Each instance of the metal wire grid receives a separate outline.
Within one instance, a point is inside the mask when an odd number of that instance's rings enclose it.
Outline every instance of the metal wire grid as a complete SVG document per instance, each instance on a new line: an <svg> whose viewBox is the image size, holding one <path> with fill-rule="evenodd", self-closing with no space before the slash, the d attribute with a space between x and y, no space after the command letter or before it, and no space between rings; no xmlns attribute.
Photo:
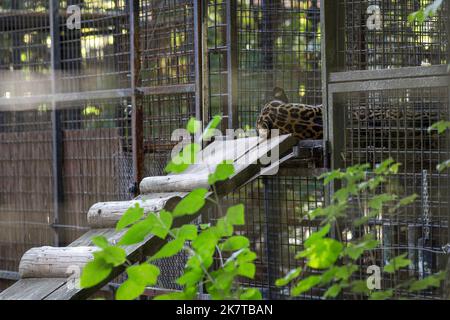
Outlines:
<svg viewBox="0 0 450 320"><path fill-rule="evenodd" d="M2 79L0 86L0 97L20 96L40 92L49 92L50 78L49 79L50 58L49 35L50 29L48 15L48 1L20 1L12 0L0 2L0 75ZM23 17L28 14L27 18ZM17 70L21 71L19 74Z"/></svg>
<svg viewBox="0 0 450 320"><path fill-rule="evenodd" d="M262 177L246 185L224 199L221 205L225 207L239 203L245 203L246 221L245 225L236 231L249 238L252 250L257 254L256 267L256 277L252 280L242 278L240 281L242 285L261 289L264 297L274 299L285 299L291 296L288 288L278 289L274 284L277 279L283 277L292 269L300 266L300 262L294 258L297 253L302 250L304 240L317 229L319 223L305 219L307 212L323 205L324 197L324 190L320 181L314 177L304 177L284 175ZM211 210L205 220L213 222L220 217L217 210ZM316 292L309 292L300 297L309 299L318 297Z"/></svg>
<svg viewBox="0 0 450 320"><path fill-rule="evenodd" d="M193 2L186 0L164 0L160 1L148 0L141 0L140 20L141 26L141 78L143 86L157 86L164 85L185 84L194 82L194 42L193 19Z"/></svg>
<svg viewBox="0 0 450 320"><path fill-rule="evenodd" d="M429 0L394 1L386 0L375 0L371 1L361 0L341 0L339 5L343 9L339 11L344 13L345 21L341 30L337 33L338 37L343 37L345 61L345 70L366 70L413 66L446 64L448 60L447 50L448 44L448 36L446 32L449 19L448 3L444 2L440 11L435 15L422 24L416 23L412 24L408 23L408 15L433 2ZM367 12L369 6L374 5L379 6L381 17L381 28L377 30L369 30L367 24L370 15Z"/></svg>
<svg viewBox="0 0 450 320"><path fill-rule="evenodd" d="M320 26L320 2L316 1L291 0L283 1L243 0L239 1L238 10L239 68L238 83L239 91L238 98L240 126L255 126L256 119L263 105L271 96L273 88L277 86L284 88L291 102L314 104L321 104L321 97Z"/></svg>
<svg viewBox="0 0 450 320"><path fill-rule="evenodd" d="M343 94L345 102L342 107L345 113L345 151L346 166L367 162L374 165L390 157L401 163L400 173L387 181L379 191L397 194L402 198L416 193L418 197L415 202L400 210L394 215L386 212L371 221L371 231L381 243L381 248L372 256L368 256L361 262L362 266L377 265L381 267L394 257L405 252L414 263L409 269L392 276L384 274L383 281L385 288L392 286L400 279L421 278L446 268L446 246L449 242L448 223L449 219L448 210L450 196L449 175L438 171L436 167L439 163L450 158L448 136L429 132L428 127L439 120L448 119L448 88L427 88L425 89L407 89ZM440 296L440 290L429 290L414 297L436 298ZM363 215L367 208L359 206L350 213L356 218ZM348 224L348 230L341 235L345 238L354 232ZM399 290L396 294L409 296L407 292Z"/></svg>
<svg viewBox="0 0 450 320"><path fill-rule="evenodd" d="M122 0L101 0L97 1L81 0L60 0L60 7L62 13L59 28L60 32L61 72L61 92L77 92L130 87L130 59L129 12L128 1ZM66 11L68 7L75 5L81 9L81 28L70 26L69 15Z"/></svg>

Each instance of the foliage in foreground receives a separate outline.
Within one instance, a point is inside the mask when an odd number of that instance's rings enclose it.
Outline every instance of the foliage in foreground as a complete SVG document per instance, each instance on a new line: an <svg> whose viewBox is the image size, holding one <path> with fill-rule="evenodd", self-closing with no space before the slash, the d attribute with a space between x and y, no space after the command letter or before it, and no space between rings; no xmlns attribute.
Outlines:
<svg viewBox="0 0 450 320"><path fill-rule="evenodd" d="M336 170L323 175L325 185L338 182L344 185L333 194L330 206L316 209L309 214L310 220L318 220L322 223L317 232L312 233L304 243L304 250L298 253L296 257L304 267L291 270L285 277L277 281L277 286L285 286L292 282L291 296L298 296L313 289L321 289L324 298L336 298L345 290L350 294L375 300L394 298L398 298L398 292L411 293L416 293L431 287L439 287L445 276L444 271L418 280L410 278L406 280L396 279L399 270L408 268L413 262L404 254L394 257L384 266L379 266L387 274L394 278L394 287L377 290L368 290L371 286L366 279L361 279L360 275L368 275L363 265L377 265L374 253L381 244L376 237L377 227L369 222L385 217L393 220L399 209L415 201L416 195L401 198L391 192L387 193L379 193L384 184L389 184L390 176L397 174L400 165L389 159L372 169L367 164L350 167L344 171ZM361 214L356 216L349 215L353 208ZM329 236L332 231L337 235L333 237Z"/></svg>
<svg viewBox="0 0 450 320"><path fill-rule="evenodd" d="M249 247L250 243L247 237L235 234L234 228L245 224L243 204L230 207L214 225L198 225L188 223L175 227L176 219L189 216L195 217L208 201L216 205L221 212L222 208L215 187L216 183L227 180L234 174L234 165L224 162L216 167L215 171L208 176L212 191L205 189L196 189L189 193L171 212L163 210L158 213L144 213L143 209L137 205L127 210L116 226L116 231L125 231L119 242L115 245L109 243L105 237L97 236L91 240L100 250L94 253L94 259L86 265L82 274L81 287L92 287L101 283L109 276L115 267L125 265L128 278L119 288L116 294L117 299L131 300L140 296L147 286L156 285L160 271L154 262L184 252L189 256L183 273L175 282L184 287L184 291L160 295L155 299L195 299L200 287L204 287L206 291L214 299L239 299L246 300L261 299L260 291L253 288L243 288L237 281L237 277L254 278L256 270L254 262L256 255ZM127 261L125 248L142 242L153 235L168 242L144 263L132 265ZM190 164L195 162L195 155L201 147L195 142L184 147L178 156L171 160L166 168L167 172L178 173L183 172ZM205 140L209 139L221 120L220 116L214 118L201 137ZM190 119L186 129L192 134L196 134L200 129L200 124L194 119ZM214 261L218 257L218 266Z"/></svg>

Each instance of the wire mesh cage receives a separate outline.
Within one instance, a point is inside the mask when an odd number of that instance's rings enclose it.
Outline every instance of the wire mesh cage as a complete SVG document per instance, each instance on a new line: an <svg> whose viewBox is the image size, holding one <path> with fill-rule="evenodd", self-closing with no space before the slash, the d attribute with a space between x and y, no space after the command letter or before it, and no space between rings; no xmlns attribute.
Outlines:
<svg viewBox="0 0 450 320"><path fill-rule="evenodd" d="M339 1L339 12L343 14L344 22L337 36L344 41L343 52L345 56L345 66L341 67L346 70L366 70L446 64L448 60L447 52L448 44L447 26L449 21L448 4L444 2L442 8L434 15L423 23L411 23L408 18L410 14L432 3L433 1L408 0L404 1L376 0L372 1L352 0Z"/></svg>

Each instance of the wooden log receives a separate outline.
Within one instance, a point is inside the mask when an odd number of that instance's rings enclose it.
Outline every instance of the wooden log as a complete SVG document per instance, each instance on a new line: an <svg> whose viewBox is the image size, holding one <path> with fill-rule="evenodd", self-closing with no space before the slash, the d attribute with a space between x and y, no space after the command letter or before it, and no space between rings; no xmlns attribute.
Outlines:
<svg viewBox="0 0 450 320"><path fill-rule="evenodd" d="M144 213L146 214L150 212L157 212L168 206L177 199L178 199L184 194L176 193L158 193L156 194L152 194L148 196L144 196L139 200L108 202L102 202L94 205L89 209L87 217L88 223L92 228L114 228L119 220L128 209L135 206L137 204L144 209Z"/></svg>
<svg viewBox="0 0 450 320"><path fill-rule="evenodd" d="M189 192L195 189L200 188L209 188L208 179L209 172L205 170L201 170L201 171L197 173L187 174L181 174L164 176L150 177L145 178L141 181L140 186L140 190L141 194L146 194L156 192Z"/></svg>
<svg viewBox="0 0 450 320"><path fill-rule="evenodd" d="M80 272L87 262L91 261L93 258L93 253L99 248L93 247L71 247L59 248L46 246L29 249L23 256L19 265L19 273L22 278L67 278L73 274L73 272Z"/></svg>

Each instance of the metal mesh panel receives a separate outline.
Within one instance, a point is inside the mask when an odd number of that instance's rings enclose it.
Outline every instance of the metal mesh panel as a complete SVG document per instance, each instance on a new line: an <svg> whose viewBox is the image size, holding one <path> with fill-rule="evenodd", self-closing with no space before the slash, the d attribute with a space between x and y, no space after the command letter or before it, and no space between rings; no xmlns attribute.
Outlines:
<svg viewBox="0 0 450 320"><path fill-rule="evenodd" d="M62 141L64 150L63 155L63 179L64 201L63 213L59 218L59 224L73 226L87 226L86 213L93 204L100 201L109 201L128 200L132 198L133 174L130 145L131 145L131 123L128 106L129 101L125 99L112 99L110 100L99 100L74 102L63 104L62 121L63 136ZM63 233L64 237L59 240L67 244L83 233L83 229L73 232L68 230Z"/></svg>
<svg viewBox="0 0 450 320"><path fill-rule="evenodd" d="M0 86L0 97L20 96L36 92L49 92L50 78L49 79L50 56L50 29L48 15L48 1L15 1L3 1L0 4L0 75L2 79ZM22 71L19 73L15 72L18 70Z"/></svg>
<svg viewBox="0 0 450 320"><path fill-rule="evenodd" d="M68 15L63 15L60 20L61 48L61 90L65 92L77 92L129 87L130 83L129 74L130 70L129 59L130 44L129 33L129 12L126 0L101 0L97 1L79 0L60 0L60 7L65 11L70 5L77 5L81 11L81 28L68 29Z"/></svg>
<svg viewBox="0 0 450 320"><path fill-rule="evenodd" d="M389 179L378 191L397 194L402 197L418 194L416 201L393 214L385 212L371 222L371 229L381 243L381 248L372 256L367 256L362 264L383 266L395 256L406 253L413 263L409 270L403 271L391 277L386 276L383 280L385 287L391 286L400 279L421 278L444 269L446 262L446 252L444 248L448 243L448 208L450 196L449 176L446 172L441 173L435 168L439 163L450 158L448 136L427 131L430 125L442 119L448 119L448 88L404 89L340 94L343 103L338 106L344 110L345 149L343 151L346 166L367 162L374 165L390 157L402 164L399 174ZM432 298L439 297L439 291L431 290L422 293L423 297ZM355 218L360 217L364 210L357 206L351 213ZM396 294L408 294L399 290Z"/></svg>
<svg viewBox="0 0 450 320"><path fill-rule="evenodd" d="M252 280L241 278L242 285L260 288L265 298L279 299L288 298L290 294L287 288L280 289L274 285L275 281L283 276L292 269L300 266L300 262L294 258L297 253L302 250L304 240L317 229L319 222L312 221L305 219L306 214L311 210L323 205L324 197L324 189L320 181L315 177L301 177L291 175L285 169L281 175L262 177L236 191L225 199L222 204L223 206L234 205L238 203L245 203L246 223L244 227L239 228L237 232L248 237L251 244L251 249L257 253L256 268L256 277ZM317 298L317 293L308 292L301 298ZM209 221L215 221L219 215L215 211L210 213Z"/></svg>
<svg viewBox="0 0 450 320"><path fill-rule="evenodd" d="M401 1L379 0L370 1L354 0L342 0L339 5L343 8L339 11L344 13L345 19L344 25L337 36L344 39L345 70L366 70L412 66L446 64L448 60L447 50L448 44L448 36L446 32L448 23L448 3L444 2L441 10L435 15L422 24L410 24L407 19L410 14L431 3L431 0L415 0ZM378 30L369 30L367 24L370 15L366 12L371 5L379 6L382 27Z"/></svg>
<svg viewBox="0 0 450 320"><path fill-rule="evenodd" d="M184 0L180 1L176 0L165 0L161 1L147 0L141 0L141 9L140 13L141 29L141 53L142 59L141 76L143 86L151 86L177 84L185 84L193 81L194 63L193 59L194 53L193 46L193 5L192 1Z"/></svg>
<svg viewBox="0 0 450 320"><path fill-rule="evenodd" d="M238 12L239 70L238 80L239 90L238 98L240 127L247 125L253 128L262 105L266 102L274 87L282 87L286 92L291 102L314 104L321 104L320 55L320 2L314 1L291 0L287 1L260 1L245 0L239 1Z"/></svg>

